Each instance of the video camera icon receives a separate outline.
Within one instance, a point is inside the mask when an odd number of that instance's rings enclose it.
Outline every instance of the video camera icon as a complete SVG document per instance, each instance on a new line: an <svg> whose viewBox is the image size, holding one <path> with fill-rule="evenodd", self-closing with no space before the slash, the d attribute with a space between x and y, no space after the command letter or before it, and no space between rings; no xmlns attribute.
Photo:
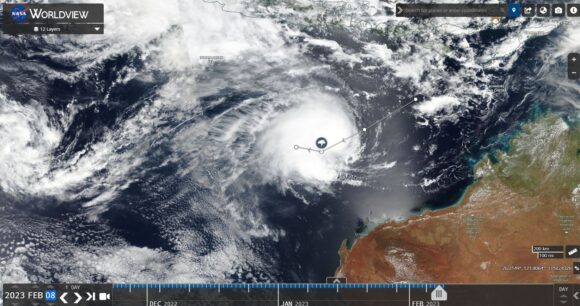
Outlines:
<svg viewBox="0 0 580 306"><path fill-rule="evenodd" d="M110 294L111 293L99 293L98 297L99 301L106 301L111 299Z"/></svg>

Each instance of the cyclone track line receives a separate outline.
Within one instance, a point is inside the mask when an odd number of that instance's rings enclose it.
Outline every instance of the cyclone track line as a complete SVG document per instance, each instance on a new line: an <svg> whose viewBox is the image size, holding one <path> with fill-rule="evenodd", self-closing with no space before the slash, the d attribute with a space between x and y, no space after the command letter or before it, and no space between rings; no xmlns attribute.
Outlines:
<svg viewBox="0 0 580 306"><path fill-rule="evenodd" d="M323 155L327 151L341 144L342 143L346 143L346 141L356 136L366 132L370 128L374 127L383 121L389 119L396 113L401 111L410 105L419 101L415 98L414 100L392 111L390 111L383 117L375 121L369 125L354 133L348 136L343 138L339 141L334 143L326 148L322 149L315 148L302 146L298 145L297 144L293 146L294 150L304 150L309 152L317 152Z"/></svg>

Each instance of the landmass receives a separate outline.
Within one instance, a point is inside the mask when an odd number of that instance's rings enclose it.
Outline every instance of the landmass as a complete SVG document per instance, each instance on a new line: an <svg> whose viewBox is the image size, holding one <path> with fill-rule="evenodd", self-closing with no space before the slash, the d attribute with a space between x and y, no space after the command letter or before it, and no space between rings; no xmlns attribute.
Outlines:
<svg viewBox="0 0 580 306"><path fill-rule="evenodd" d="M572 273L572 263L580 259L538 259L531 249L533 245L580 245L580 129L577 123L566 121L554 114L526 123L511 141L507 150L487 154L475 166L476 181L466 191L460 202L450 208L434 211L428 211L404 221L390 221L375 228L366 235L357 239L349 249L345 241L340 249L341 263L336 275L346 277L350 283L366 282L373 283L394 282L445 283L538 283L565 282L580 283L580 275Z"/></svg>

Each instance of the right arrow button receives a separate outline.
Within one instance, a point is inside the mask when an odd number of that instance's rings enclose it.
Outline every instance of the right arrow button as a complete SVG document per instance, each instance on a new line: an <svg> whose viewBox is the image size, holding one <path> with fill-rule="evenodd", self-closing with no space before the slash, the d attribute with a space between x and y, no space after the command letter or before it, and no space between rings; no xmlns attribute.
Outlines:
<svg viewBox="0 0 580 306"><path fill-rule="evenodd" d="M74 293L77 298L74 303L75 304L77 304L84 299L82 297L78 292L74 292Z"/></svg>

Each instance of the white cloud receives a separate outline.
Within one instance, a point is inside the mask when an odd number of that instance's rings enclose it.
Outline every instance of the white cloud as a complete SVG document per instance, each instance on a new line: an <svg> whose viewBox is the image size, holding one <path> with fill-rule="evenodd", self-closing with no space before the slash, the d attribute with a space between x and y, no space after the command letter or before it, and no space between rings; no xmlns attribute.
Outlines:
<svg viewBox="0 0 580 306"><path fill-rule="evenodd" d="M422 114L427 115L433 115L442 110L449 111L455 106L460 104L458 98L451 96L438 96L432 98L417 105L413 107Z"/></svg>
<svg viewBox="0 0 580 306"><path fill-rule="evenodd" d="M50 122L47 115L39 104L34 102L27 105L22 105L9 99L0 92L0 141L2 145L0 149L0 187L5 191L11 193L18 193L24 191L37 191L43 187L37 186L38 181L49 173L52 150L58 145L62 136L60 129Z"/></svg>
<svg viewBox="0 0 580 306"><path fill-rule="evenodd" d="M320 137L326 138L330 146L358 132L353 118L348 112L347 107L340 97L330 94L312 90L294 96L295 105L286 111L272 118L271 123L265 128L260 140L261 158L259 162L263 170L270 176L277 177L285 181L292 180L308 183L328 183L337 179L339 173L348 168L348 162L358 159L360 144L358 135L321 154L317 152L309 152L305 150L295 150L293 146L310 147L316 149L315 141Z"/></svg>

